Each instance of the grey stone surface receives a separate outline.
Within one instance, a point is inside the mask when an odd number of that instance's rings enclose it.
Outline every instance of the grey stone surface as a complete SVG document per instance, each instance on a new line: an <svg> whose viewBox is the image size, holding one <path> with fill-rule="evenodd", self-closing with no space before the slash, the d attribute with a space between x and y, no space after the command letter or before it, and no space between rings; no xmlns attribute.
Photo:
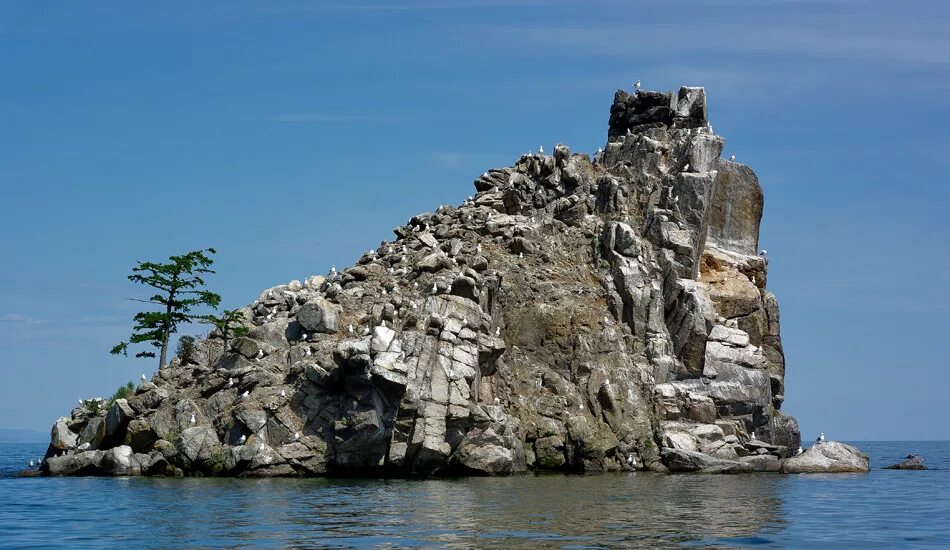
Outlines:
<svg viewBox="0 0 950 550"><path fill-rule="evenodd" d="M782 473L834 473L865 472L869 471L869 461L868 456L853 446L833 441L827 441L823 443L817 443L805 450L802 454L784 460L781 467Z"/></svg>
<svg viewBox="0 0 950 550"><path fill-rule="evenodd" d="M917 455L911 454L901 461L891 465L885 466L884 469L915 470L927 470L928 468L924 463L923 458Z"/></svg>
<svg viewBox="0 0 950 550"><path fill-rule="evenodd" d="M340 308L336 305L319 298L302 305L296 315L297 321L305 330L322 333L333 333L337 332L339 325Z"/></svg>

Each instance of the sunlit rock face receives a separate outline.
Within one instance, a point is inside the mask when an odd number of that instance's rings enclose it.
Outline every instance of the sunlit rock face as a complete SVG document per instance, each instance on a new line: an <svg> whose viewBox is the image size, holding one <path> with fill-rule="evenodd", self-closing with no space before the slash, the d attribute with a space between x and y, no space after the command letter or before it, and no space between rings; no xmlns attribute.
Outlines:
<svg viewBox="0 0 950 550"><path fill-rule="evenodd" d="M768 260L757 253L763 194L752 168L720 159L724 140L708 124L705 90L684 87L675 93L617 91L610 111L608 143L592 157L558 145L550 152L524 155L511 166L489 170L476 179L474 195L461 204L418 215L349 268L268 289L243 310L250 333L224 347L217 334L198 344L194 362L173 361L114 411L93 412L81 406L55 423L45 471L56 473L294 476L341 474L396 475L506 475L535 470L586 471L633 470L735 472L772 470L801 444L796 421L781 414L785 368L776 298L766 290Z"/></svg>

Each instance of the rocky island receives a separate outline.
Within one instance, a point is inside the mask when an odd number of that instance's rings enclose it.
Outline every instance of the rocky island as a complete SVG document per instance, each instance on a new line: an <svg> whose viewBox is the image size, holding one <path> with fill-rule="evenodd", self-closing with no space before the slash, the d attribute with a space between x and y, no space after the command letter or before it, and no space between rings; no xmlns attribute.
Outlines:
<svg viewBox="0 0 950 550"><path fill-rule="evenodd" d="M225 345L218 333L197 344L194 357L174 359L129 397L100 408L83 405L56 421L42 471L51 475L401 476L506 475L532 471L592 472L629 470L722 472L779 471L802 444L796 420L782 413L785 370L777 299L767 290L768 258L757 249L764 194L752 168L720 157L724 141L709 125L705 89L685 86L674 93L617 91L611 106L607 144L592 157L557 144L551 153L525 154L511 166L488 170L474 181L476 193L459 206L442 206L394 229L395 238L365 253L353 267L270 288L241 310L250 333Z"/></svg>

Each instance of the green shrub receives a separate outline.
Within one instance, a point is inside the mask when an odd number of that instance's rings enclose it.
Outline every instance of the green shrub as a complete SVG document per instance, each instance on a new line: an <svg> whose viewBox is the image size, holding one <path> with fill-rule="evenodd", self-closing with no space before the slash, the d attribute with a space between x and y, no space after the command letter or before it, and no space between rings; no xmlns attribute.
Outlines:
<svg viewBox="0 0 950 550"><path fill-rule="evenodd" d="M126 399L134 394L135 386L130 380L128 383L119 387L108 400L105 407L107 411L118 399Z"/></svg>
<svg viewBox="0 0 950 550"><path fill-rule="evenodd" d="M183 364L196 363L195 357L196 353L196 340L193 336L184 335L179 338L177 347L176 354Z"/></svg>

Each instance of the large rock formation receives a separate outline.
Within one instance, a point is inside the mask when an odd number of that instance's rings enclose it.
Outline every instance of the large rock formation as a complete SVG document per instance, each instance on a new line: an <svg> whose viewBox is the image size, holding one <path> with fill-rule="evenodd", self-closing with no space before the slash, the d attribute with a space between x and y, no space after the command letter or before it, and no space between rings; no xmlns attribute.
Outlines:
<svg viewBox="0 0 950 550"><path fill-rule="evenodd" d="M617 91L611 108L608 144L592 158L558 144L552 154L523 155L513 166L486 171L474 183L477 193L461 204L418 215L348 269L272 288L243 310L250 333L224 349L217 334L200 343L192 364L175 359L132 397L98 413L81 406L55 423L45 468L49 473L178 474L281 476L359 473L373 475L508 474L533 470L588 471L629 470L735 472L778 469L778 461L801 444L796 421L782 413L785 368L777 301L766 289L767 259L756 254L763 195L752 169L720 158L724 140L711 131L703 88L683 88L677 93Z"/></svg>

